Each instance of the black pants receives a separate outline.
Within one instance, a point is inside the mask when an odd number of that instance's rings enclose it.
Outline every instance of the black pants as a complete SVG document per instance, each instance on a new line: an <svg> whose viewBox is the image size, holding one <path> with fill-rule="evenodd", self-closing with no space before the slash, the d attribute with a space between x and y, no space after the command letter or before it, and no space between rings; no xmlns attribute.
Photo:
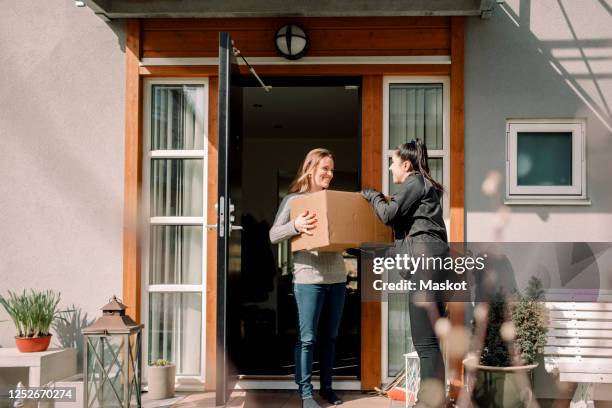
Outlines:
<svg viewBox="0 0 612 408"><path fill-rule="evenodd" d="M445 304L441 295L428 293L425 298L417 299L417 294L411 294L409 300L409 312L412 340L420 361L420 372L421 384L417 398L427 406L435 406L439 404L428 403L432 400L443 401L445 395L437 395L433 399L431 393L445 393L445 368L438 338L435 333L434 328L437 319L445 315ZM448 255L448 244L428 235L421 235L414 237L407 237L402 246L402 250L407 252L414 257L424 255L428 257L444 257ZM416 280L439 279L441 272L436 270L417 270L411 279Z"/></svg>

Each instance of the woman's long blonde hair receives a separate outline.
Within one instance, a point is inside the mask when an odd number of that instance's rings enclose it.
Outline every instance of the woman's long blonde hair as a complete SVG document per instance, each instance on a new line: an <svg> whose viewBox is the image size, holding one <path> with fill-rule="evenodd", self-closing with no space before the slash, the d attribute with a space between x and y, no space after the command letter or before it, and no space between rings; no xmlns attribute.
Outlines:
<svg viewBox="0 0 612 408"><path fill-rule="evenodd" d="M309 151L304 160L296 177L289 186L289 193L295 193L297 192L302 193L310 191L312 184L312 176L318 164L323 158L328 157L334 160L333 154L329 150L322 148L316 148L310 151Z"/></svg>

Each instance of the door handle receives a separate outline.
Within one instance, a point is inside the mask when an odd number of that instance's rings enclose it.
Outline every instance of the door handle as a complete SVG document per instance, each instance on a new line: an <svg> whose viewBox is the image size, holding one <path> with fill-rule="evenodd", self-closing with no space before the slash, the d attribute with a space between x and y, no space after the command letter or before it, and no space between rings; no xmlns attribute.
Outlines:
<svg viewBox="0 0 612 408"><path fill-rule="evenodd" d="M231 225L231 230L243 230L243 226L235 225Z"/></svg>
<svg viewBox="0 0 612 408"><path fill-rule="evenodd" d="M217 228L217 224L207 224L205 227L210 230L211 229L215 229Z"/></svg>

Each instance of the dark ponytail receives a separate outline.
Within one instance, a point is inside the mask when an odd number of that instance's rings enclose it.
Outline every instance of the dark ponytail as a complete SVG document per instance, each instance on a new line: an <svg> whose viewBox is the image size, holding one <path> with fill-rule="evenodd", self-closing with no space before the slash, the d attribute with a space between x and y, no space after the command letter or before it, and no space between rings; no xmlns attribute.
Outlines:
<svg viewBox="0 0 612 408"><path fill-rule="evenodd" d="M413 169L420 172L426 179L430 181L435 188L440 192L444 192L444 186L431 177L428 162L428 157L426 145L419 139L417 139L400 145L395 149L402 161L409 161L412 165Z"/></svg>

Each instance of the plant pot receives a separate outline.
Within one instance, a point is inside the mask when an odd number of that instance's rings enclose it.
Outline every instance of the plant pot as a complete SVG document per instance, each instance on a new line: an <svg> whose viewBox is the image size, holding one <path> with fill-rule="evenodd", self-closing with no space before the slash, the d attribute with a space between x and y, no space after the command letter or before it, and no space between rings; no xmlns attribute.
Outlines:
<svg viewBox="0 0 612 408"><path fill-rule="evenodd" d="M500 408L520 408L530 406L535 399L532 390L532 370L536 368L538 364L525 365L521 366L503 367L484 366L477 364L476 358L467 358L463 362L466 369L472 376L472 380L468 385L473 401L481 407Z"/></svg>
<svg viewBox="0 0 612 408"><path fill-rule="evenodd" d="M17 347L19 351L23 353L30 352L39 352L47 350L49 346L52 335L46 335L48 336L34 337L21 337L15 336L15 342Z"/></svg>
<svg viewBox="0 0 612 408"><path fill-rule="evenodd" d="M164 366L148 366L147 376L148 382L148 397L152 399L160 399L173 398L175 391L175 385L176 365L171 364Z"/></svg>

